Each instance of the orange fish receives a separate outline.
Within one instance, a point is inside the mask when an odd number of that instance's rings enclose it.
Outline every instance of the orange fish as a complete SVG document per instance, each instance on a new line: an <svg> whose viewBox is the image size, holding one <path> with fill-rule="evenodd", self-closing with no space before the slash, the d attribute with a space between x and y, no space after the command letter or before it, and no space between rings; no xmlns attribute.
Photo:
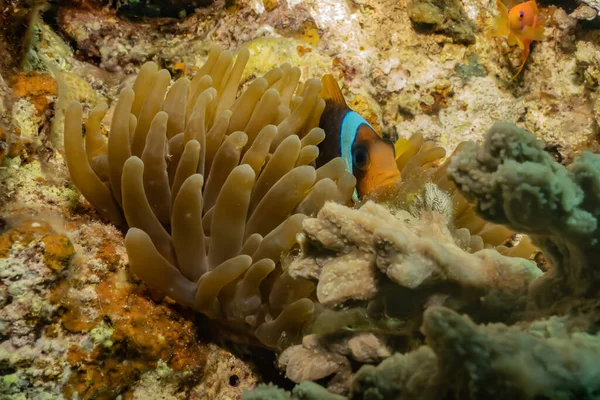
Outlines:
<svg viewBox="0 0 600 400"><path fill-rule="evenodd" d="M534 40L540 41L544 39L543 32L544 30L545 18L539 11L535 0L531 1L527 1L516 5L513 0L508 0L508 7L500 0L496 0L497 7L500 14L495 20L490 33L491 36L508 36L508 44L511 46L518 45L522 52L522 62L517 72L512 79L516 78L522 70L529 55L531 42Z"/></svg>
<svg viewBox="0 0 600 400"><path fill-rule="evenodd" d="M354 201L370 193L375 189L396 183L400 178L400 173L395 163L394 150L393 144L380 136L364 118L349 108L335 79L330 75L325 75L322 79L323 89L320 95L326 102L326 107L321 117L319 126L325 131L325 139L319 145L319 155L316 161L317 168L336 157L342 157L346 162L346 169L356 177L357 183L353 197Z"/></svg>

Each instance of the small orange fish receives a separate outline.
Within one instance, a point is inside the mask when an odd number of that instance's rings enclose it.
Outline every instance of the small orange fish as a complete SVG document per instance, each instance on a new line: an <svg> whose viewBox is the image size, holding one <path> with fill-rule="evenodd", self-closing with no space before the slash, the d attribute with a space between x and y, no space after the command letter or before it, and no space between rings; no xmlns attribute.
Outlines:
<svg viewBox="0 0 600 400"><path fill-rule="evenodd" d="M529 55L531 42L534 40L540 41L544 39L543 35L545 22L545 17L539 11L535 0L524 2L516 5L513 0L508 0L508 7L500 0L496 0L497 7L500 14L494 21L490 35L493 36L508 36L508 44L511 46L518 45L522 52L522 62L517 72L512 79L516 78L522 70Z"/></svg>
<svg viewBox="0 0 600 400"><path fill-rule="evenodd" d="M346 169L356 177L357 183L352 199L356 201L375 190L398 182L400 178L400 173L395 164L394 145L389 141L381 137L365 119L349 108L334 77L328 74L322 78L323 89L320 95L326 102L326 107L321 117L319 126L326 132L325 140L319 144L319 155L316 161L317 168L336 157L342 157L346 163Z"/></svg>

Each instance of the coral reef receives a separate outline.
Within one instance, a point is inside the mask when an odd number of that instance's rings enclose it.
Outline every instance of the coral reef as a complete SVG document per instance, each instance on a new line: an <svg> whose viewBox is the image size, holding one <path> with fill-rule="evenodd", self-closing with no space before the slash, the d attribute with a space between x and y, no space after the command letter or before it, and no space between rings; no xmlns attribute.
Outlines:
<svg viewBox="0 0 600 400"><path fill-rule="evenodd" d="M112 228L95 223L85 226L79 216L66 222L58 215L12 216L3 222L5 226L0 237L0 278L2 282L0 321L0 363L3 373L0 398L44 398L71 397L76 394L84 398L106 398L128 393L135 395L149 390L152 380L144 377L157 369L170 370L168 380L173 386L153 390L164 395L198 394L229 391L232 396L239 396L243 388L251 387L256 379L246 364L214 345L205 345L200 342L194 324L166 305L156 305L126 271L122 236ZM229 382L232 375L240 376L241 383L234 388Z"/></svg>
<svg viewBox="0 0 600 400"><path fill-rule="evenodd" d="M303 76L314 76L333 71L342 82L350 104L387 136L408 138L415 133L424 133L426 138L452 151L460 141L474 139L497 120L509 121L534 132L554 147L561 157L570 160L579 149L595 146L594 138L598 131L598 116L594 111L597 97L594 88L580 79L598 69L598 60L586 61L598 51L595 28L585 25L590 21L573 12L576 7L549 9L551 17L546 30L544 42L535 43L521 80L509 82L520 63L520 50L508 48L505 39L491 39L484 34L496 13L495 0L467 0L447 2L387 1L360 0L349 5L340 0L271 2L241 0L233 2L218 2L183 19L131 21L120 18L110 9L93 7L86 9L64 6L59 8L60 30L75 43L80 54L110 70L128 72L147 61L154 60L174 73L192 70L204 62L211 43L217 43L226 48L234 48L257 41L263 42L261 62L267 63L275 55L288 57L269 65L264 71L287 61L301 68ZM455 42L442 30L439 34L415 28L410 18L415 9L428 11L448 30L458 29L468 35L470 45ZM470 65L473 72L465 73L463 67ZM393 27L389 32L381 26Z"/></svg>
<svg viewBox="0 0 600 400"><path fill-rule="evenodd" d="M263 384L259 385L255 391L244 393L244 399L249 400L316 400L320 399L325 400L342 400L346 398L333 394L324 389L320 386L310 381L306 381L296 386L293 390L291 394L283 390L271 385L267 385Z"/></svg>
<svg viewBox="0 0 600 400"><path fill-rule="evenodd" d="M598 368L594 360L600 350L598 337L581 332L568 333L563 322L556 318L532 324L528 327L508 327L504 324L476 325L469 319L443 307L432 307L424 312L423 331L427 338L427 345L407 354L395 354L376 366L368 365L362 367L354 377L348 399L425 399L454 398L467 399L506 398L533 399L543 397L551 399L574 398L594 398L598 391ZM245 395L244 399L275 399L302 398L265 386L258 386L254 393ZM310 392L318 395L320 389L312 387ZM294 393L301 387L304 383L297 386Z"/></svg>
<svg viewBox="0 0 600 400"><path fill-rule="evenodd" d="M447 227L445 217L437 212L422 213L419 219L400 209L393 214L369 201L357 211L329 202L316 218L305 220L301 243L303 249L299 259L293 261L287 270L290 274L318 280L316 297L323 306L336 307L351 299L358 300L372 300L378 291L376 270L384 274L393 282L407 289L423 287L435 288L436 284L448 285L454 283L463 287L487 291L492 289L516 290L526 287L529 282L541 274L534 263L520 258L507 258L492 250L483 249L471 254L465 252L457 246ZM325 250L324 254L317 249Z"/></svg>
<svg viewBox="0 0 600 400"><path fill-rule="evenodd" d="M350 224L363 230L355 238L336 231L330 250L305 235L300 260L295 248L273 258L282 261L277 273L301 262L312 266L312 281L328 300L326 308L312 294L314 320L304 327L302 342L287 348L276 363L295 381L307 377L351 398L593 398L596 394L597 323L593 231L581 232L582 225L547 219L553 234L529 229L499 199L465 193L471 201L497 205L510 229L482 221L444 173L451 162L441 163L464 140L476 140L497 120L512 122L546 141L529 148L538 155L539 171L558 171L568 184L557 192L541 190L551 183L544 174L530 192L537 196L574 194L551 203L560 207L582 200L562 217L583 211L595 217L590 189L595 181L594 157L577 158L583 149L596 150L600 113L597 2L539 2L550 14L543 42L535 43L521 78L509 83L520 62L520 51L484 34L497 9L493 0L428 1L365 0L217 1L203 9L169 8L171 18L136 18L154 12L150 2L50 2L47 10L37 1L0 0L0 227L0 361L2 398L118 397L129 398L241 398L242 392L274 377L256 367L211 342L216 338L241 342L254 336L245 323L233 330L226 316L214 321L177 304L130 274L123 234L107 221L70 183L63 152L63 112L72 99L81 102L86 150L95 125L102 144L117 110L119 93L131 85L146 61L153 61L177 78L192 79L209 58L212 42L231 49L247 46L250 56L233 97L246 92L256 80L287 62L298 67L304 79L334 72L350 105L387 137L408 139L411 154L397 160L405 178L400 189L405 196L389 204L392 213L368 202L350 214L353 222L369 210L385 220L388 234L368 232L369 224ZM342 398L311 382L302 382L290 394L269 385L246 395L252 398ZM493 246L503 255L531 255L532 245L513 232L527 231L549 257L549 270L527 287L530 277L539 275L532 262L502 257L488 247ZM303 220L314 234L327 232L348 209L331 204L322 215ZM526 185L495 180L501 172L483 169L497 191L528 193ZM336 257L347 262L369 285L351 284ZM455 268L458 264L439 264L448 255L470 267L482 264L487 268ZM432 11L424 25L418 22L414 11ZM91 167L106 184L100 157ZM480 186L463 172L460 187ZM524 277L511 268L521 262L532 275ZM271 281L263 281L260 294L270 292ZM162 229L172 234L171 214ZM207 228L213 215L205 209ZM550 160L569 166L565 172ZM564 232L577 233L565 241ZM263 311L271 305L261 298Z"/></svg>
<svg viewBox="0 0 600 400"><path fill-rule="evenodd" d="M423 329L428 345L406 355L397 355L386 360L377 367L365 366L356 375L350 395L350 399L387 398L408 398L433 399L445 396L450 398L483 399L491 397L529 399L544 397L552 399L581 397L593 398L598 390L597 382L599 371L593 360L600 348L597 337L582 332L569 334L560 320L553 319L532 324L528 328L510 327L500 324L480 326L448 309L440 307L433 307L425 311Z"/></svg>
<svg viewBox="0 0 600 400"><path fill-rule="evenodd" d="M414 215L418 215L421 209L438 212L444 215L452 234L461 248L473 252L489 247L494 247L503 254L527 258L534 257L539 253L527 236L522 236L515 242L516 234L502 225L494 224L479 218L466 199L457 189L453 182L449 180L446 173L453 156L463 147L464 143L459 144L455 152L442 162L447 153L442 147L437 146L431 141L425 140L421 134L415 134L408 139L399 139L395 145L397 167L401 173L401 180L396 187L382 188L374 193L371 197L376 200L409 211Z"/></svg>

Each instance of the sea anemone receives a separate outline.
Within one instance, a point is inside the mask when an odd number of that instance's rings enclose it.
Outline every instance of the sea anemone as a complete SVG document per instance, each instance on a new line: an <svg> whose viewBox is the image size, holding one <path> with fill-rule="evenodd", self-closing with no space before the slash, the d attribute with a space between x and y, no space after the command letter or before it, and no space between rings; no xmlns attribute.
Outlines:
<svg viewBox="0 0 600 400"><path fill-rule="evenodd" d="M401 182L395 190L393 201L397 207L409 210L414 203L423 203L423 198L432 197L438 212L449 215L449 222L458 241L466 251L475 252L486 247L494 247L502 254L511 256L529 258L538 252L528 236L523 235L517 243L513 244L511 239L515 237L516 233L502 225L495 224L484 220L475 211L464 196L458 191L456 186L447 176L448 167L453 157L465 146L466 142L461 143L450 156L445 159L446 151L441 147L435 146L433 142L425 140L421 134L417 133L406 139L399 139L395 145L397 165L401 173ZM447 201L438 196L449 196Z"/></svg>
<svg viewBox="0 0 600 400"><path fill-rule="evenodd" d="M133 87L122 90L114 110L107 141L100 131L101 122L107 111L107 105L96 107L90 113L82 135L82 105L75 101L68 106L65 117L65 155L73 183L100 214L117 225L129 228L125 239L131 270L150 286L159 289L173 299L225 324L229 328L270 348L284 348L298 338L302 325L312 318L314 284L302 278L293 278L281 269L280 258L292 249L305 217L315 215L326 201L349 202L356 179L344 169L344 163L337 159L317 169L310 165L318 155L318 145L326 135L317 125L325 103L319 97L321 82L313 78L299 85L300 70L285 64L252 81L236 100L249 51L243 47L236 55L213 46L206 62L192 79L181 78L172 84L169 72L150 62L143 65Z"/></svg>

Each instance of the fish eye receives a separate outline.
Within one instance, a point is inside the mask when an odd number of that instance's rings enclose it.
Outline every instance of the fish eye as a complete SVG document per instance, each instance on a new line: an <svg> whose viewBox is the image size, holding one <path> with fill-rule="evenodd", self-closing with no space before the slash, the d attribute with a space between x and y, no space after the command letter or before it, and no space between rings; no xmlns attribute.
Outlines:
<svg viewBox="0 0 600 400"><path fill-rule="evenodd" d="M525 12L521 11L519 13L519 17L521 20L524 16L524 13Z"/></svg>
<svg viewBox="0 0 600 400"><path fill-rule="evenodd" d="M368 150L364 147L360 146L362 147L357 147L353 152L353 162L354 166L360 169L363 169L367 167L369 161L369 157Z"/></svg>

